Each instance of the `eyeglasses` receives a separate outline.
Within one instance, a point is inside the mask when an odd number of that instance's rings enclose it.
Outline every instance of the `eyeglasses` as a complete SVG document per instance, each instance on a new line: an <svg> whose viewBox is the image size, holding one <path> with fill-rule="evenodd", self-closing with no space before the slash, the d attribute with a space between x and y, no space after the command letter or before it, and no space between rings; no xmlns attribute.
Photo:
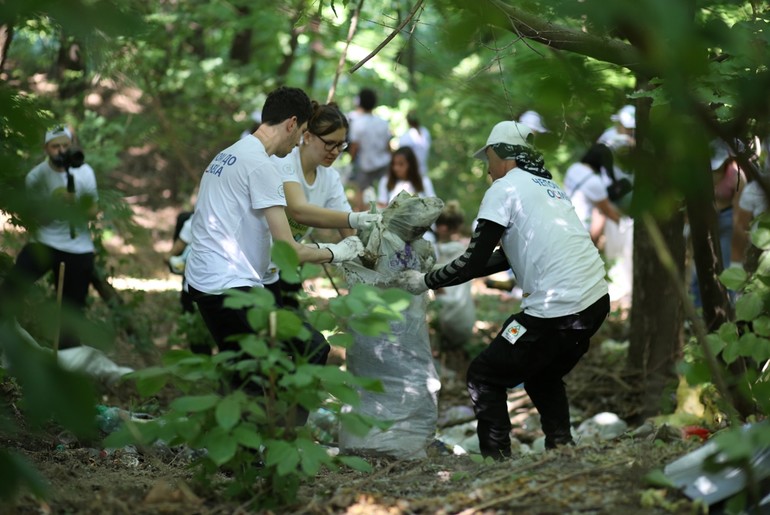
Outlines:
<svg viewBox="0 0 770 515"><path fill-rule="evenodd" d="M316 134L315 136L324 143L324 147L326 151L330 152L335 149L336 149L340 152L344 151L348 146L348 142L345 141L341 142L331 142L326 140L321 136Z"/></svg>

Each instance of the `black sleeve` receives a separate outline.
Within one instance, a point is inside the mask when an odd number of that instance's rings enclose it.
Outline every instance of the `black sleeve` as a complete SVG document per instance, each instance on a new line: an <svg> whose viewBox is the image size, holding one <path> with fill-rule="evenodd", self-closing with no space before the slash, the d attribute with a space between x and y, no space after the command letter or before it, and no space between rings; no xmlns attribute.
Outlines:
<svg viewBox="0 0 770 515"><path fill-rule="evenodd" d="M477 277L482 277L511 268L506 257L501 249L495 250L504 232L505 227L485 219L480 219L472 236L469 246L462 255L441 268L427 273L425 277L425 283L430 289L434 289L461 284Z"/></svg>

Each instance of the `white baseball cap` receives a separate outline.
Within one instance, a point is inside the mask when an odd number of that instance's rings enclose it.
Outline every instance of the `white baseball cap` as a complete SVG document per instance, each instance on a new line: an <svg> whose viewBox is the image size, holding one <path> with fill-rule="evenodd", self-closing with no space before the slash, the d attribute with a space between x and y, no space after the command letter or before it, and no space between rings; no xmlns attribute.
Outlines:
<svg viewBox="0 0 770 515"><path fill-rule="evenodd" d="M532 110L530 110L523 113L519 118L519 123L523 124L531 129L534 133L544 133L548 132L543 123L542 118L538 113Z"/></svg>
<svg viewBox="0 0 770 515"><path fill-rule="evenodd" d="M531 129L524 124L512 121L503 121L495 125L490 133L486 143L483 147L473 154L473 157L487 162L487 157L485 152L487 147L499 143L503 143L513 145L529 146L533 136Z"/></svg>
<svg viewBox="0 0 770 515"><path fill-rule="evenodd" d="M619 122L624 128L629 129L636 129L635 118L635 106L631 105L625 105L615 114L611 116L611 120L615 122Z"/></svg>
<svg viewBox="0 0 770 515"><path fill-rule="evenodd" d="M46 132L45 137L45 144L58 137L65 136L72 141L72 134L70 130L65 126L59 126Z"/></svg>

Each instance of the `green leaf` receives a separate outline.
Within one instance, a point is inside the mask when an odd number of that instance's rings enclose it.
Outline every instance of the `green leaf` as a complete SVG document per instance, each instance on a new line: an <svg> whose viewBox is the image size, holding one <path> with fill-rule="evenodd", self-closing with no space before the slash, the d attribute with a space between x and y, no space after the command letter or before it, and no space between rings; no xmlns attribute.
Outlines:
<svg viewBox="0 0 770 515"><path fill-rule="evenodd" d="M354 341L353 335L346 333L337 333L327 338L328 343L331 345L340 347L345 349L349 348L353 345Z"/></svg>
<svg viewBox="0 0 770 515"><path fill-rule="evenodd" d="M739 339L739 354L742 356L750 357L759 363L763 363L770 358L770 341L764 338L758 336L752 333L746 333Z"/></svg>
<svg viewBox="0 0 770 515"><path fill-rule="evenodd" d="M365 336L376 337L385 334L391 334L391 327L389 322L385 320L378 320L373 317L366 317L361 319L354 319L349 322L351 329Z"/></svg>
<svg viewBox="0 0 770 515"><path fill-rule="evenodd" d="M371 465L363 459L359 457L355 456L338 456L335 460L343 465L355 470L363 472L372 472L373 469Z"/></svg>
<svg viewBox="0 0 770 515"><path fill-rule="evenodd" d="M693 363L684 363L681 367L686 380L689 385L696 385L711 382L711 373L708 365L704 362L697 362Z"/></svg>
<svg viewBox="0 0 770 515"><path fill-rule="evenodd" d="M194 396L187 396L176 399L170 405L172 409L182 412L199 412L207 410L215 406L220 400L220 396L213 394L208 395Z"/></svg>
<svg viewBox="0 0 770 515"><path fill-rule="evenodd" d="M329 393L343 403L355 406L359 405L360 399L357 390L346 385L329 383L324 385Z"/></svg>
<svg viewBox="0 0 770 515"><path fill-rule="evenodd" d="M237 451L237 446L236 439L232 437L224 430L220 427L214 427L207 434L203 441L204 446L207 451L207 457L217 465L220 466L230 461L235 455Z"/></svg>
<svg viewBox="0 0 770 515"><path fill-rule="evenodd" d="M300 460L299 454L296 448L288 442L277 440L271 440L265 443L266 453L265 465L269 467L274 467L279 476L284 476L296 470Z"/></svg>
<svg viewBox="0 0 770 515"><path fill-rule="evenodd" d="M218 403L215 410L215 418L219 426L226 431L228 431L234 427L239 422L241 415L241 403L239 397L243 397L237 394L242 392L237 392L227 396Z"/></svg>
<svg viewBox="0 0 770 515"><path fill-rule="evenodd" d="M770 337L770 317L763 315L753 321L752 326L753 330L757 335L766 337Z"/></svg>
<svg viewBox="0 0 770 515"><path fill-rule="evenodd" d="M23 486L28 488L37 496L41 498L45 496L47 492L47 483L31 465L23 458L15 453L11 453L3 449L0 449L0 499L11 500Z"/></svg>
<svg viewBox="0 0 770 515"><path fill-rule="evenodd" d="M711 333L706 336L706 344L708 345L712 355L718 355L724 349L727 344L719 335Z"/></svg>
<svg viewBox="0 0 770 515"><path fill-rule="evenodd" d="M167 383L168 379L168 375L154 375L156 376L142 377L137 378L136 387L139 394L143 397L149 397L154 395L162 389Z"/></svg>
<svg viewBox="0 0 770 515"><path fill-rule="evenodd" d="M294 313L288 310L281 309L276 312L276 322L277 326L276 335L280 340L289 340L299 336L302 340L302 335L304 335L306 340L310 335L306 328L304 328L302 320Z"/></svg>
<svg viewBox="0 0 770 515"><path fill-rule="evenodd" d="M754 292L749 292L737 299L736 306L736 320L751 321L758 317L762 311L763 307L762 297Z"/></svg>
<svg viewBox="0 0 770 515"><path fill-rule="evenodd" d="M274 241L271 253L271 259L281 271L281 278L288 283L295 284L299 282L299 273L298 275L299 259L297 253L289 243L281 241Z"/></svg>
<svg viewBox="0 0 770 515"><path fill-rule="evenodd" d="M718 336L726 343L732 343L737 341L739 336L737 325L733 322L724 322L719 328L717 332Z"/></svg>
<svg viewBox="0 0 770 515"><path fill-rule="evenodd" d="M267 343L261 338L254 335L248 335L239 342L244 352L255 358L263 358L268 354L269 350Z"/></svg>
<svg viewBox="0 0 770 515"><path fill-rule="evenodd" d="M173 426L174 429L178 435L182 437L185 441L190 442L199 436L201 431L201 425L197 420L186 417L176 417L169 425Z"/></svg>
<svg viewBox="0 0 770 515"><path fill-rule="evenodd" d="M257 430L255 425L243 423L233 429L232 434L235 439L236 439L237 443L245 447L258 450L262 444L262 440L261 436Z"/></svg>
<svg viewBox="0 0 770 515"><path fill-rule="evenodd" d="M655 469L647 473L644 477L644 481L649 485L657 487L670 488L675 489L678 487L659 469Z"/></svg>
<svg viewBox="0 0 770 515"><path fill-rule="evenodd" d="M307 320L313 327L320 331L331 331L337 327L337 320L327 311L314 310L307 313Z"/></svg>
<svg viewBox="0 0 770 515"><path fill-rule="evenodd" d="M323 447L311 441L304 438L297 438L296 443L300 453L300 464L303 471L307 476L312 477L316 475L323 464L330 464L332 460Z"/></svg>
<svg viewBox="0 0 770 515"><path fill-rule="evenodd" d="M752 243L757 247L761 249L766 250L770 249L770 228L760 221L756 228L751 233L750 238Z"/></svg>
<svg viewBox="0 0 770 515"><path fill-rule="evenodd" d="M739 291L745 284L748 278L748 274L742 268L736 267L729 267L722 272L719 277L720 281L729 289L735 291Z"/></svg>

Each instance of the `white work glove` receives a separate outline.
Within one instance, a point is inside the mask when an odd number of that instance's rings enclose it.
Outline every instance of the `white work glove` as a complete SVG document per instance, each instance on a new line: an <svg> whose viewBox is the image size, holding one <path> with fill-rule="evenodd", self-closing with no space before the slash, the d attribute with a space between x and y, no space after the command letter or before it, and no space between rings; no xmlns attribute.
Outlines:
<svg viewBox="0 0 770 515"><path fill-rule="evenodd" d="M369 228L373 224L382 221L382 215L378 213L376 214L369 213L364 211L365 212L351 212L348 216L348 222L351 228L356 229L356 230Z"/></svg>
<svg viewBox="0 0 770 515"><path fill-rule="evenodd" d="M332 257L331 262L336 264L354 260L358 256L362 255L364 251L364 247L360 239L356 236L351 236L335 244L325 243L318 243L318 247L329 249L332 253Z"/></svg>
<svg viewBox="0 0 770 515"><path fill-rule="evenodd" d="M396 286L414 295L419 295L427 291L428 287L425 282L425 274L415 270L407 270L398 274L395 281Z"/></svg>

